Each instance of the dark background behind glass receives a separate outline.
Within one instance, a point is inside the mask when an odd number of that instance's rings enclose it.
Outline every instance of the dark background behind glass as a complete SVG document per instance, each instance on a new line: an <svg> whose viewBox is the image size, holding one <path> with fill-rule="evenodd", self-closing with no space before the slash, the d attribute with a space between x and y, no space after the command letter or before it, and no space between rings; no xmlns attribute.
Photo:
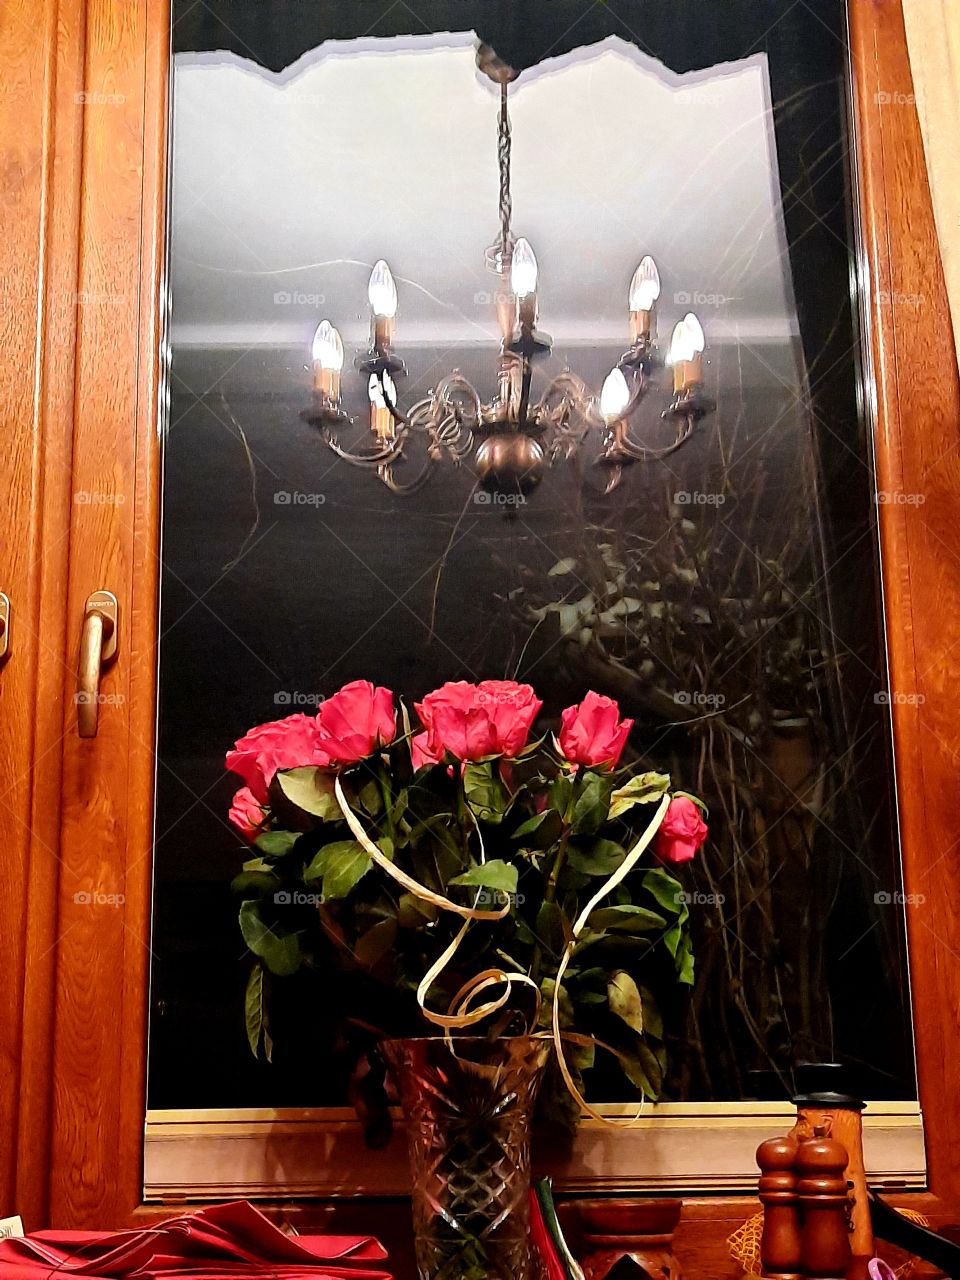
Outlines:
<svg viewBox="0 0 960 1280"><path fill-rule="evenodd" d="M328 1066L325 991L305 978L277 984L274 1066L253 1062L243 1032L242 995L247 963L228 886L242 856L224 818L236 781L222 772L222 753L247 726L309 707L299 701L361 676L388 684L412 700L445 679L519 674L536 684L549 718L584 692L583 674L563 646L531 642L504 596L575 549L586 522L642 528L669 489L702 489L716 463L717 440L739 427L742 453L782 416L781 442L765 445L765 493L753 529L761 549L808 462L819 476L820 505L810 512L811 538L825 569L814 597L838 645L857 656L847 669L851 698L865 708L866 736L857 753L856 791L871 816L868 865L849 853L849 832L839 831L827 902L814 883L799 909L823 913L827 962L823 997L832 1003L836 1055L856 1068L855 1080L868 1096L915 1096L901 912L874 904L876 890L895 893L899 884L887 710L873 699L885 686L868 451L857 402L857 355L849 293L851 250L841 5L835 4L680 3L577 5L561 2L397 5L297 3L176 6L175 50L230 49L278 70L324 39L474 29L518 68L616 33L680 72L765 51L769 59L784 210L801 343L757 356L731 347L713 349L706 379L720 407L693 445L665 469L634 470L614 498L600 499L596 479L567 468L550 473L517 519L504 509L474 503L470 473L443 471L416 499L395 499L367 476L338 463L297 416L310 395L304 350L174 349L165 456L157 842L150 1068L150 1107L335 1104L343 1101L342 1083ZM639 722L640 743L694 768L683 732ZM620 349L570 351L570 364L597 388ZM718 1098L778 1090L769 1080L718 1073L711 1092ZM494 352L473 349L448 358L489 391ZM624 145L638 145L655 122L624 119ZM797 405L789 390L798 366L807 370L811 396ZM428 367L436 353L404 347L411 374ZM738 1051L749 1068L752 1048L745 1041ZM756 957L758 966L776 966L774 955Z"/></svg>

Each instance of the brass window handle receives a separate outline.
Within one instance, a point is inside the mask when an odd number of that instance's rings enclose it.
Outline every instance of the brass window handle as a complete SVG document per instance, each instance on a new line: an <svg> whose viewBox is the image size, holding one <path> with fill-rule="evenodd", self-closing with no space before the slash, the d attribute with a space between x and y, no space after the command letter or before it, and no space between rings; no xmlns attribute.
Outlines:
<svg viewBox="0 0 960 1280"><path fill-rule="evenodd" d="M11 605L9 598L5 593L0 592L0 664L7 656L9 651L10 633Z"/></svg>
<svg viewBox="0 0 960 1280"><path fill-rule="evenodd" d="M118 627L118 601L110 591L100 590L91 594L86 601L81 636L77 694L78 731L81 738L91 738L97 736L100 695L99 690L102 669L116 656Z"/></svg>

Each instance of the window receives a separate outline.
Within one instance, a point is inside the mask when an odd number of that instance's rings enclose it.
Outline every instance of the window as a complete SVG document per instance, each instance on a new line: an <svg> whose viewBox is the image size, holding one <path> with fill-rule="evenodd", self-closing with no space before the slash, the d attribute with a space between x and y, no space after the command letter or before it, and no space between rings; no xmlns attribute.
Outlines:
<svg viewBox="0 0 960 1280"><path fill-rule="evenodd" d="M240 861L224 817L232 788L222 753L249 725L296 709L362 675L415 698L444 679L511 674L531 679L545 699L545 723L590 686L617 697L637 723L633 743L709 800L714 840L687 878L699 963L692 1001L672 1031L671 1124L718 1113L733 1125L788 1095L791 1063L803 1057L846 1061L888 1137L877 1171L922 1179L889 733L890 690L885 673L871 462L860 398L842 5L758 13L756 4L645 4L642 16L540 0L526 7L523 29L488 18L482 4L400 6L382 17L370 4L292 5L274 22L253 5L179 7L173 33L171 406L165 434L164 558L147 1183L163 1191L162 1142L259 1140L276 1109L287 1137L334 1122L299 1110L345 1106L344 1067L329 1051L326 994L304 974L276 987L274 1065L253 1062L243 1032L244 957L227 886ZM373 262L386 257L400 282L397 342L409 369L401 394L408 404L454 365L491 394L497 349L496 286L482 255L497 233L496 92L475 68L480 39L524 72L511 90L513 225L536 246L541 272L541 322L555 342L542 379L569 365L597 390L627 341L626 287L638 258L649 252L660 266L659 338L665 349L675 320L695 309L706 333L706 388L718 406L688 445L664 461L630 467L612 494L588 447L576 461L550 469L522 506L479 502L470 469L441 468L418 494L399 498L332 455L299 412L310 402L309 339L322 316L338 319L349 355L343 370L345 407L365 420L367 391L349 356L367 343L366 280ZM668 391L645 406L644 427L656 443ZM727 1187L746 1176L740 1165L704 1175ZM755 1120L745 1120L742 1147L752 1156Z"/></svg>

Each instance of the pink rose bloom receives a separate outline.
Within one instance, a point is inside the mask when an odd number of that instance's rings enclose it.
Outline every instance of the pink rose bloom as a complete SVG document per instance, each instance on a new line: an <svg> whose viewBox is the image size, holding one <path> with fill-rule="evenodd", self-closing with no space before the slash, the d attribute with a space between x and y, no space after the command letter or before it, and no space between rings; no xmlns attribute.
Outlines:
<svg viewBox="0 0 960 1280"><path fill-rule="evenodd" d="M410 745L412 762L414 770L418 770L426 766L440 763L441 758L431 752L429 742L429 734L425 731L411 738Z"/></svg>
<svg viewBox="0 0 960 1280"><path fill-rule="evenodd" d="M235 793L228 816L231 823L242 836L250 842L254 841L260 832L265 816L263 807L248 787L243 787Z"/></svg>
<svg viewBox="0 0 960 1280"><path fill-rule="evenodd" d="M560 749L567 760L573 764L591 767L614 768L618 762L633 724L633 719L621 719L617 701L590 690L580 704L566 708L562 713L562 726L559 736Z"/></svg>
<svg viewBox="0 0 960 1280"><path fill-rule="evenodd" d="M379 747L391 743L396 735L396 720L392 691L383 687L375 687L370 681L358 680L349 683L322 704L317 716L320 742L331 760L339 764L354 764L370 755Z"/></svg>
<svg viewBox="0 0 960 1280"><path fill-rule="evenodd" d="M661 824L654 838L654 852L663 863L679 864L692 860L708 834L708 828L702 817L700 807L686 796L676 796L671 799Z"/></svg>
<svg viewBox="0 0 960 1280"><path fill-rule="evenodd" d="M467 682L450 682L426 696L422 703L414 704L426 731L426 743L419 744L417 750L423 760L440 760L447 751L459 760L472 761L495 755L515 757L522 751L529 737L530 730L542 704L530 686L512 681L485 680L476 686Z"/></svg>
<svg viewBox="0 0 960 1280"><path fill-rule="evenodd" d="M240 776L255 798L262 803L267 802L270 783L277 771L310 765L329 766L332 761L331 753L321 740L317 718L298 713L284 719L257 726L237 741L233 750L226 755L226 768Z"/></svg>

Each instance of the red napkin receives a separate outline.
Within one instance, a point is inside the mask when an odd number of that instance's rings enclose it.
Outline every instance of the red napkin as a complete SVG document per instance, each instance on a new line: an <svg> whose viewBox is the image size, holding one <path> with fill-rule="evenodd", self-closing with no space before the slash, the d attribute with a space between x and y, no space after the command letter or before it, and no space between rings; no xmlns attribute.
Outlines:
<svg viewBox="0 0 960 1280"><path fill-rule="evenodd" d="M81 1276L91 1280L145 1280L183 1278L187 1280L225 1280L229 1277L256 1277L260 1280L298 1280L302 1277L335 1280L391 1280L387 1272L364 1265L387 1258L382 1245L372 1236L287 1236L249 1202L238 1201L178 1216L149 1229L104 1233L48 1230L0 1242L0 1280L46 1280L52 1276Z"/></svg>

